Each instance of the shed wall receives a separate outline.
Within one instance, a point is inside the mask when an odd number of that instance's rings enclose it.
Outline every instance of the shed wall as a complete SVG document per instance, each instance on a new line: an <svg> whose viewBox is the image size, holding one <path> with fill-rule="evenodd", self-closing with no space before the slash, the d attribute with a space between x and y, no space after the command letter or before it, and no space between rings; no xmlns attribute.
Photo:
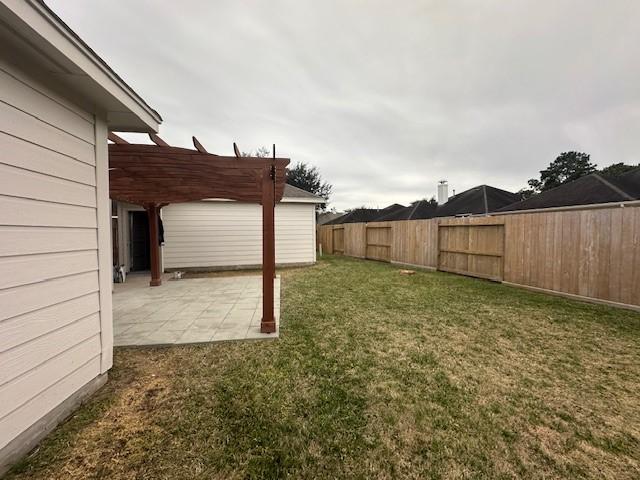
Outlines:
<svg viewBox="0 0 640 480"><path fill-rule="evenodd" d="M163 254L164 267L168 269L185 268L229 267L258 265L262 264L262 214L260 205L226 201L203 201L180 204L173 204L163 208L162 213L165 235ZM295 203L283 202L275 206L276 263L281 265L313 263L315 259L315 205L310 203Z"/></svg>

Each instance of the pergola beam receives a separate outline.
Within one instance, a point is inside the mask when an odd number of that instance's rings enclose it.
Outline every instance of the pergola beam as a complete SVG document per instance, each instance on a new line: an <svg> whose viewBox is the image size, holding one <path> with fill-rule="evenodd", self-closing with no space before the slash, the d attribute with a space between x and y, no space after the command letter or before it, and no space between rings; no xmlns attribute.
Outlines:
<svg viewBox="0 0 640 480"><path fill-rule="evenodd" d="M282 158L270 159L258 157L242 157L241 161L233 157L219 156L183 148L133 144L113 144L109 146L110 164L110 191L112 198L141 205L163 202L168 203L196 201L208 198L222 198L240 201L260 203L262 199L261 192L262 170L265 165L275 161L276 171L276 183L275 198L278 202L284 193L285 169L290 160Z"/></svg>

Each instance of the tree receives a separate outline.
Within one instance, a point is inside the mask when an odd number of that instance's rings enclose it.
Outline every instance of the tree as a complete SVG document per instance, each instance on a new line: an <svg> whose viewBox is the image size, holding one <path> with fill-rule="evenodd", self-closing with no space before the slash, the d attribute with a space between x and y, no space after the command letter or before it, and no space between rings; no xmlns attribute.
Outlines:
<svg viewBox="0 0 640 480"><path fill-rule="evenodd" d="M317 168L298 161L293 167L287 169L287 183L291 185L299 188L319 196L328 201L332 190L332 185L323 180ZM327 203L318 205L319 210L323 211L327 208Z"/></svg>
<svg viewBox="0 0 640 480"><path fill-rule="evenodd" d="M563 184L572 181L596 171L597 165L590 162L590 155L586 153L571 151L561 153L549 166L547 169L540 171L540 179L532 179L528 180L528 184L534 193L545 191ZM527 190L522 190L525 195L529 193Z"/></svg>
<svg viewBox="0 0 640 480"><path fill-rule="evenodd" d="M411 202L410 206L414 206L418 203L422 201L426 201L429 204L433 205L437 205L437 201L434 195L430 198L428 200L426 197L421 199L422 200L418 200Z"/></svg>
<svg viewBox="0 0 640 480"><path fill-rule="evenodd" d="M628 165L624 163L620 162L621 163L616 163L604 168L600 170L599 174L600 173L604 175L613 177L618 176L640 167L640 165Z"/></svg>
<svg viewBox="0 0 640 480"><path fill-rule="evenodd" d="M250 151L248 152L241 152L241 156L246 157L252 157L250 156L265 158L271 156L272 153L267 147L263 146L258 148L255 152Z"/></svg>
<svg viewBox="0 0 640 480"><path fill-rule="evenodd" d="M535 194L536 193L533 188L523 188L516 192L520 197L521 201L529 198Z"/></svg>

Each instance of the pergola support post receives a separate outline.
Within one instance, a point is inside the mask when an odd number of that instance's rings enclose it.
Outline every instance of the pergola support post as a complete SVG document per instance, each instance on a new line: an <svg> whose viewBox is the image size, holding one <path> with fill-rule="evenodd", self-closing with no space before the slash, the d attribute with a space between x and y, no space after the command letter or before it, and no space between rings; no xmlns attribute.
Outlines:
<svg viewBox="0 0 640 480"><path fill-rule="evenodd" d="M271 165L264 168L262 182L262 198L263 250L263 311L260 330L263 333L274 333L276 330L276 326L274 314L274 288L275 266L275 237L274 214L275 200L274 196L275 184L275 166Z"/></svg>
<svg viewBox="0 0 640 480"><path fill-rule="evenodd" d="M146 207L148 217L149 231L151 275L150 286L152 287L162 285L160 259L160 247L158 222L159 212L159 206L156 204L151 204Z"/></svg>

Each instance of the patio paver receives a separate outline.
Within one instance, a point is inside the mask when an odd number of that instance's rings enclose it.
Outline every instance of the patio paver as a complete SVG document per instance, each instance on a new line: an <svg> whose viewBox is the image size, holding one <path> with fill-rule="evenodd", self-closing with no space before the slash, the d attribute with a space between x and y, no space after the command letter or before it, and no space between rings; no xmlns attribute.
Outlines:
<svg viewBox="0 0 640 480"><path fill-rule="evenodd" d="M125 284L115 284L113 297L114 327L114 344L118 346L182 344L251 339L271 339L279 337L280 295L280 276L275 279L275 310L277 331L272 334L260 333L260 322L262 315L262 277L249 275L172 280L168 274L160 287L148 287L149 275L134 274L128 276Z"/></svg>

